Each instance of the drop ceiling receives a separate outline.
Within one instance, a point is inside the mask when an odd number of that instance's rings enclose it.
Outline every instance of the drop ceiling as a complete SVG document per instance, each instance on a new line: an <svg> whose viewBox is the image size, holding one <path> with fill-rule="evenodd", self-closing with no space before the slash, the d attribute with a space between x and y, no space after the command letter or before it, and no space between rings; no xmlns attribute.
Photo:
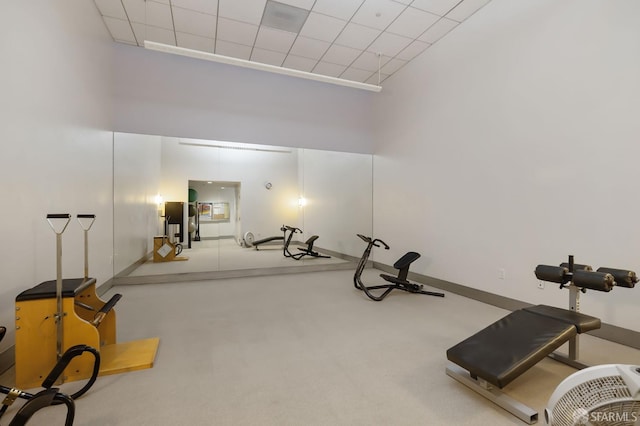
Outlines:
<svg viewBox="0 0 640 426"><path fill-rule="evenodd" d="M143 47L145 41L149 41L279 67L380 86L386 79L463 23L491 0L202 0L94 0L113 39L117 42Z"/></svg>

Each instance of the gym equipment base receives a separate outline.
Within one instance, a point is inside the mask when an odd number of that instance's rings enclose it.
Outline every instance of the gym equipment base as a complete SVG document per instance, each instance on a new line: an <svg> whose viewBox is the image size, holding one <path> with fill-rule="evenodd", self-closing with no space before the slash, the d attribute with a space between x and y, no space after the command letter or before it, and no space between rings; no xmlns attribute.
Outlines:
<svg viewBox="0 0 640 426"><path fill-rule="evenodd" d="M16 333L15 354L16 386L25 389L38 387L44 378L57 363L57 340L62 339L62 352L75 345L82 344L91 346L99 351L101 358L99 375L108 375L144 369L153 367L159 341L157 337L127 342L116 342L116 313L114 309L110 310L98 326L91 324L96 314L105 303L96 295L94 278L63 279L62 300L62 335L58 336L58 318L56 306L55 281L47 281L21 293L16 298ZM94 361L88 356L79 356L72 360L61 376L62 382L83 380L91 377Z"/></svg>
<svg viewBox="0 0 640 426"><path fill-rule="evenodd" d="M159 337L145 339L102 346L100 349L101 359L101 364L99 376L109 375L151 368L152 369L159 344Z"/></svg>
<svg viewBox="0 0 640 426"><path fill-rule="evenodd" d="M514 399L483 381L473 379L466 370L454 364L450 364L446 369L446 374L492 402L499 406L528 424L535 424L538 420L538 412L526 405Z"/></svg>

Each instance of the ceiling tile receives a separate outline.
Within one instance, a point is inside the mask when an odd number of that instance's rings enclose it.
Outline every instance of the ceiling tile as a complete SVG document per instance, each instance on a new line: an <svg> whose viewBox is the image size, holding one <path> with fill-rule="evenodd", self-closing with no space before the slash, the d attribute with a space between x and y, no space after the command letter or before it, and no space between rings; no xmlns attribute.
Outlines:
<svg viewBox="0 0 640 426"><path fill-rule="evenodd" d="M263 48L269 50L286 53L290 50L293 43L296 37L296 34L267 27L261 26L258 32L255 44L255 47Z"/></svg>
<svg viewBox="0 0 640 426"><path fill-rule="evenodd" d="M190 10L174 7L173 10L173 18L176 32L188 33L209 38L215 38L216 32L216 16Z"/></svg>
<svg viewBox="0 0 640 426"><path fill-rule="evenodd" d="M339 19L317 13L311 12L299 34L303 36L329 42L333 42L343 29L348 22Z"/></svg>
<svg viewBox="0 0 640 426"><path fill-rule="evenodd" d="M175 46L175 35L173 31L161 28L151 26L147 26L143 24L137 23L133 23L132 25L138 44L142 46L145 40L150 41L171 45Z"/></svg>
<svg viewBox="0 0 640 426"><path fill-rule="evenodd" d="M445 18L442 18L417 39L430 43L434 43L445 35L458 25L459 23L455 21Z"/></svg>
<svg viewBox="0 0 640 426"><path fill-rule="evenodd" d="M276 66L281 66L286 56L286 54L280 52L276 52L264 49L258 48L254 48L251 55L251 61L259 62Z"/></svg>
<svg viewBox="0 0 640 426"><path fill-rule="evenodd" d="M347 68L340 76L340 78L352 81L363 82L367 81L371 77L372 73L371 71L362 70L354 68Z"/></svg>
<svg viewBox="0 0 640 426"><path fill-rule="evenodd" d="M103 19L114 40L119 41L125 41L131 43L136 43L136 40L130 24L128 21L124 20L107 17L103 17Z"/></svg>
<svg viewBox="0 0 640 426"><path fill-rule="evenodd" d="M406 6L391 0L367 0L360 8L352 18L352 22L374 28L382 30L384 29L395 20L406 7Z"/></svg>
<svg viewBox="0 0 640 426"><path fill-rule="evenodd" d="M309 10L311 9L314 3L314 0L274 0L279 2L280 3L286 4L300 8L304 9Z"/></svg>
<svg viewBox="0 0 640 426"><path fill-rule="evenodd" d="M322 61L342 65L349 65L361 54L360 50L334 44L330 47L322 58Z"/></svg>
<svg viewBox="0 0 640 426"><path fill-rule="evenodd" d="M347 68L345 66L334 64L323 62L319 62L313 70L314 73L334 77L339 77L342 72Z"/></svg>
<svg viewBox="0 0 640 426"><path fill-rule="evenodd" d="M95 3L99 10L102 15L107 17L116 18L124 20L128 19L121 1L119 0L95 0Z"/></svg>
<svg viewBox="0 0 640 426"><path fill-rule="evenodd" d="M391 58L384 56L379 56L373 53L369 52L363 52L361 56L352 63L351 66L360 69L371 71L378 71L378 69L388 62Z"/></svg>
<svg viewBox="0 0 640 426"><path fill-rule="evenodd" d="M446 16L451 19L460 22L464 21L478 10L487 4L491 0L464 0L450 12Z"/></svg>
<svg viewBox="0 0 640 426"><path fill-rule="evenodd" d="M256 25L259 25L261 20L266 3L266 0L244 0L240 1L236 0L219 0L219 16Z"/></svg>
<svg viewBox="0 0 640 426"><path fill-rule="evenodd" d="M404 60L409 61L413 59L418 55L428 48L431 44L421 41L417 40L414 41L403 50L395 56L396 58Z"/></svg>
<svg viewBox="0 0 640 426"><path fill-rule="evenodd" d="M166 4L161 3L149 0L122 0L128 16L131 22L139 23L173 30L173 25L170 7Z"/></svg>
<svg viewBox="0 0 640 426"><path fill-rule="evenodd" d="M390 75L382 74L381 72L379 76L377 72L376 71L366 82L366 83L375 85L379 85Z"/></svg>
<svg viewBox="0 0 640 426"><path fill-rule="evenodd" d="M247 60L249 60L251 55L252 47L222 40L217 40L215 43L215 53L220 55L232 57Z"/></svg>
<svg viewBox="0 0 640 426"><path fill-rule="evenodd" d="M171 2L172 6L191 10L212 15L217 15L218 0L172 0Z"/></svg>
<svg viewBox="0 0 640 426"><path fill-rule="evenodd" d="M302 71L309 72L314 68L318 61L316 60L289 54L282 65L285 67L290 68Z"/></svg>
<svg viewBox="0 0 640 426"><path fill-rule="evenodd" d="M176 31L177 46L184 48L201 51L212 53L214 53L214 48L215 40L211 38L208 38L186 33Z"/></svg>
<svg viewBox="0 0 640 426"><path fill-rule="evenodd" d="M115 41L142 46L144 40L148 40L231 57L352 80L378 84L415 58L491 0L272 0L292 7L310 11L299 34L260 25L268 0L93 0Z"/></svg>
<svg viewBox="0 0 640 426"><path fill-rule="evenodd" d="M312 11L320 13L344 20L349 21L361 5L364 0L317 0L313 7Z"/></svg>
<svg viewBox="0 0 640 426"><path fill-rule="evenodd" d="M218 39L251 46L254 44L259 26L236 21L220 17L218 17L217 32L217 37Z"/></svg>
<svg viewBox="0 0 640 426"><path fill-rule="evenodd" d="M407 61L400 60L394 58L389 61L380 69L381 73L389 74L390 75L394 73L407 63Z"/></svg>
<svg viewBox="0 0 640 426"><path fill-rule="evenodd" d="M443 16L458 4L462 0L414 0L411 6L416 8L436 14L440 16Z"/></svg>
<svg viewBox="0 0 640 426"><path fill-rule="evenodd" d="M440 18L439 16L434 14L410 7L409 7L385 30L388 32L412 38L413 39L417 38Z"/></svg>
<svg viewBox="0 0 640 426"><path fill-rule="evenodd" d="M413 41L412 39L389 33L384 32L366 49L369 51L375 53L380 53L389 57L393 57L401 51Z"/></svg>
<svg viewBox="0 0 640 426"><path fill-rule="evenodd" d="M335 41L338 44L358 49L366 49L376 37L381 34L381 31L375 29L352 23L349 23Z"/></svg>
<svg viewBox="0 0 640 426"><path fill-rule="evenodd" d="M317 60L318 60L322 57L329 47L330 43L324 41L307 38L308 37L298 36L293 45L291 49L290 53L295 55Z"/></svg>

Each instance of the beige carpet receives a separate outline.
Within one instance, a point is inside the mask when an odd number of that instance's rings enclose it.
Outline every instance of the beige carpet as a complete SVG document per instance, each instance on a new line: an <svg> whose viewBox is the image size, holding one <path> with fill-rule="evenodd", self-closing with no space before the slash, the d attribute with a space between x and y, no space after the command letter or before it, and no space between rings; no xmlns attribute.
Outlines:
<svg viewBox="0 0 640 426"><path fill-rule="evenodd" d="M350 270L175 284L125 286L112 289L105 298L116 291L125 295L117 306L119 342L157 336L162 340L153 369L100 378L88 394L77 401L76 425L516 425L525 424L445 375L447 349L507 313L503 310L450 294L443 298L395 292L381 302L372 302L353 287ZM575 370L549 359L543 361L509 385L506 392L541 411L556 385ZM640 352L588 336L582 340L584 360L594 363L635 363L640 359ZM29 425L62 425L61 407L44 410ZM367 269L365 277L369 282L377 282L377 271ZM11 385L12 369L0 378L0 383ZM16 409L12 408L2 420L6 425Z"/></svg>

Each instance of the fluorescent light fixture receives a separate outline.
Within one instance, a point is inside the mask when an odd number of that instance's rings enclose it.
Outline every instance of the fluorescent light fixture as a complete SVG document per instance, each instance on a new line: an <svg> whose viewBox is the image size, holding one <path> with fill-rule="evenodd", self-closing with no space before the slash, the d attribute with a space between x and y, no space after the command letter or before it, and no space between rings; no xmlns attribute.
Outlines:
<svg viewBox="0 0 640 426"><path fill-rule="evenodd" d="M254 148L246 146L235 146L218 144L214 144L193 142L186 142L180 141L179 143L180 145L193 146L208 147L225 149L234 150L245 150L262 152L285 153L291 153L291 150L279 149Z"/></svg>
<svg viewBox="0 0 640 426"><path fill-rule="evenodd" d="M240 59L216 54L169 45L145 40L143 46L147 49L215 62L247 68L264 71L317 81L354 88L376 92L380 92L383 87L375 85L353 81L287 68Z"/></svg>

